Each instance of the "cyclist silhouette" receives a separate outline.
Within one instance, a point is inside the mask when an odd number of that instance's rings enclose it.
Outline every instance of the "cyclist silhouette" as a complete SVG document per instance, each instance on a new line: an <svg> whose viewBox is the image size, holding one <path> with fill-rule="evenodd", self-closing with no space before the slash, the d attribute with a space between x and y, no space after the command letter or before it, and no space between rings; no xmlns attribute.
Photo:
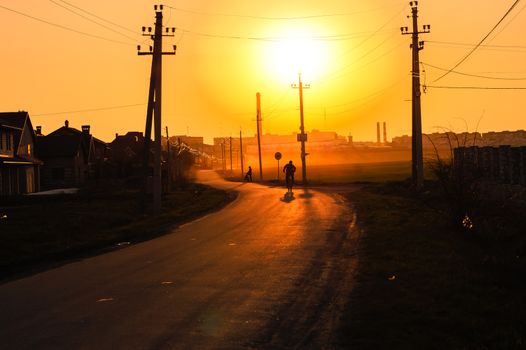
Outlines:
<svg viewBox="0 0 526 350"><path fill-rule="evenodd" d="M296 170L296 168L293 164L292 160L290 160L289 163L284 166L283 171L286 175L286 182L287 188L289 193L292 192L292 188L294 184L294 174Z"/></svg>

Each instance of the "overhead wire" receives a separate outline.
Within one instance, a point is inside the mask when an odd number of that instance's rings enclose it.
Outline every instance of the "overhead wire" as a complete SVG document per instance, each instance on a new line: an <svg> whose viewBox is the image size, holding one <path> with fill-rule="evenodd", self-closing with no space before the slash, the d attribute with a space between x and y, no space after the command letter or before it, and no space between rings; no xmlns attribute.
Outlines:
<svg viewBox="0 0 526 350"><path fill-rule="evenodd" d="M125 42L108 38L101 36L85 32L75 29L59 24L40 18L36 17L20 11L12 9L3 5L0 5L0 9L1 8L6 10L31 19L60 29L75 33L89 37L110 42L126 45L134 45L127 42Z"/></svg>
<svg viewBox="0 0 526 350"><path fill-rule="evenodd" d="M280 41L284 39L288 39L288 37L273 36L263 37L254 36L232 35L218 34L201 32L195 31L180 27L176 28L180 30L193 35L212 38L230 39L243 40L249 40L267 42L275 42ZM306 39L317 41L339 41L350 40L364 36L365 36L372 32L360 32L356 33L352 33L332 35L320 36L316 36L300 37L297 39Z"/></svg>
<svg viewBox="0 0 526 350"><path fill-rule="evenodd" d="M109 20L106 19L102 17L73 4L67 1L63 0L57 0L59 1L70 6L79 10L91 16L99 19L114 26L115 26L130 32L134 34L140 34L135 30L131 29Z"/></svg>
<svg viewBox="0 0 526 350"><path fill-rule="evenodd" d="M163 5L165 6L178 11L200 15L213 16L233 17L242 18L254 19L261 20L279 20L277 21L286 20L300 20L322 18L338 17L356 15L358 14L372 12L383 9L384 7L377 8L368 10L344 13L335 13L311 15L301 16L287 16L281 17L261 16L249 15L237 14L223 13L215 12L217 13L192 10L184 9L167 5Z"/></svg>
<svg viewBox="0 0 526 350"><path fill-rule="evenodd" d="M511 12L519 3L522 0L515 0L511 7L510 7L502 17L493 27L479 42L475 47L471 50L459 61L451 68L442 75L433 81L436 82L440 80L449 74L455 69L468 59L485 41L496 29L502 22Z"/></svg>
<svg viewBox="0 0 526 350"><path fill-rule="evenodd" d="M130 36L126 34L120 32L108 26L98 22L66 6L62 5L57 2L53 0L48 0L55 5L60 7L78 16L88 21L120 35L129 39L136 43L137 39Z"/></svg>
<svg viewBox="0 0 526 350"><path fill-rule="evenodd" d="M444 89L462 89L483 90L526 90L526 87L495 87L475 86L445 86L427 85L427 88Z"/></svg>
<svg viewBox="0 0 526 350"><path fill-rule="evenodd" d="M53 115L70 114L79 113L92 112L109 110L122 109L141 106L147 105L145 103L141 103L139 104L133 104L125 105L113 106L96 108L77 110L69 111L55 112L41 113L37 114L33 114L33 116L46 116Z"/></svg>
<svg viewBox="0 0 526 350"><path fill-rule="evenodd" d="M461 72L453 70L451 73L466 76L479 78L495 80L502 80L515 81L526 80L526 77L515 78L503 77L497 77L487 76L475 74ZM434 68L443 71L448 71L448 69L436 66L425 62L420 62L426 66Z"/></svg>
<svg viewBox="0 0 526 350"><path fill-rule="evenodd" d="M455 46L474 47L478 44L475 44L445 41L440 41L426 40L425 43L427 44L431 43L432 44L438 44ZM479 45L480 48L502 49L526 49L526 46L518 45Z"/></svg>

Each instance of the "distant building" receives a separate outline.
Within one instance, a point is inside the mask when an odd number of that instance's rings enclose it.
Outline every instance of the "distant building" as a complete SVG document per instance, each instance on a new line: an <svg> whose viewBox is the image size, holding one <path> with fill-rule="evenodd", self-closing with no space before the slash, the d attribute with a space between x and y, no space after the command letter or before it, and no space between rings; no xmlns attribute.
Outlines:
<svg viewBox="0 0 526 350"><path fill-rule="evenodd" d="M42 163L35 155L35 146L36 136L34 132L28 112L9 112L7 113L0 113L0 196L24 194L36 192L40 190L40 167Z"/></svg>

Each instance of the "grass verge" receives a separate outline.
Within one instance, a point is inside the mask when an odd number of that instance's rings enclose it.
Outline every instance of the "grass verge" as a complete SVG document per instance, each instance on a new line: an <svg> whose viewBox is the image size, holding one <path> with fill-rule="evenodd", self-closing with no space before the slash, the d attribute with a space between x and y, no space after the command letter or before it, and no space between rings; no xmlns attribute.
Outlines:
<svg viewBox="0 0 526 350"><path fill-rule="evenodd" d="M191 184L164 196L162 214L155 216L141 214L138 205L138 193L133 191L87 191L74 195L41 196L12 198L4 201L0 207L0 257L0 281L16 274L29 272L36 267L59 262L84 255L89 255L122 242L133 242L145 240L167 233L176 226L224 206L235 196L231 193L198 184Z"/></svg>
<svg viewBox="0 0 526 350"><path fill-rule="evenodd" d="M345 348L363 349L526 349L526 271L524 249L526 226L513 211L494 208L486 214L484 232L475 230L461 232L453 228L441 207L440 199L431 193L415 197L403 185L370 185L346 195L356 208L360 227L364 230L359 251L359 265L355 287L343 317L342 341ZM492 227L501 232L506 231L508 235L492 234Z"/></svg>

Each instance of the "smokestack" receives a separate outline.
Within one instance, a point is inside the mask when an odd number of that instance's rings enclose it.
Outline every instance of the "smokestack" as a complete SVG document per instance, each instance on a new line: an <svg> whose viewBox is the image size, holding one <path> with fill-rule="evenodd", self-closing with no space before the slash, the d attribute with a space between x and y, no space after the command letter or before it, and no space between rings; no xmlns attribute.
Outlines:
<svg viewBox="0 0 526 350"><path fill-rule="evenodd" d="M82 132L85 134L90 134L90 125L82 125Z"/></svg>
<svg viewBox="0 0 526 350"><path fill-rule="evenodd" d="M69 126L69 121L67 120L65 120L65 127L68 128Z"/></svg>
<svg viewBox="0 0 526 350"><path fill-rule="evenodd" d="M36 135L41 136L42 134L42 126L36 126Z"/></svg>
<svg viewBox="0 0 526 350"><path fill-rule="evenodd" d="M387 144L387 137L386 122L383 122L383 140L384 144Z"/></svg>
<svg viewBox="0 0 526 350"><path fill-rule="evenodd" d="M377 122L377 143L379 144L381 143L380 130L380 122Z"/></svg>

